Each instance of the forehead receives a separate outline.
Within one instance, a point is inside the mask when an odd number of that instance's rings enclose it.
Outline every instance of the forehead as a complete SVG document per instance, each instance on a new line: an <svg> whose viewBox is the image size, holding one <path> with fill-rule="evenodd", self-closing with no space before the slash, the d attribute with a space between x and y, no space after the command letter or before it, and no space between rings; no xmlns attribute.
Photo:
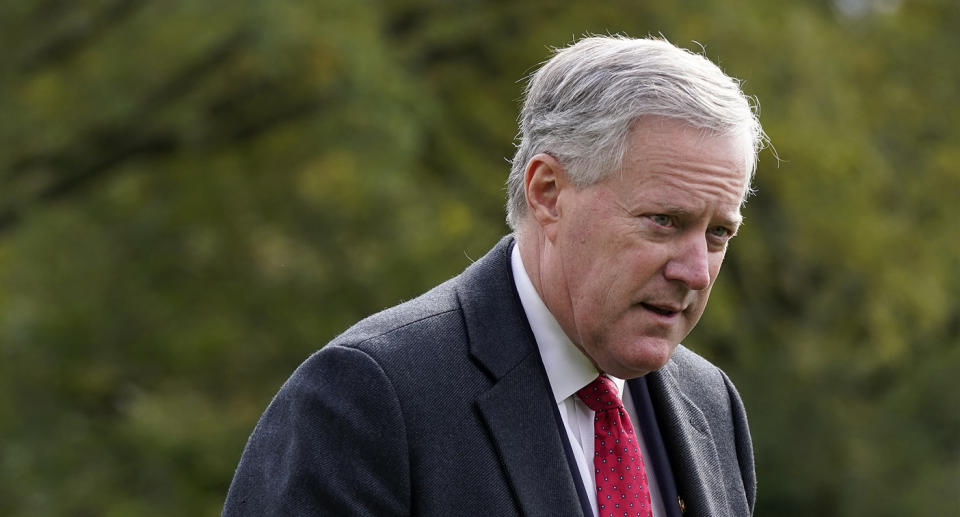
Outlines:
<svg viewBox="0 0 960 517"><path fill-rule="evenodd" d="M747 163L747 138L734 135L717 135L688 125L677 120L658 117L649 117L638 121L628 137L621 169L619 179L630 185L621 185L623 193L647 197L651 195L675 197L690 202L708 203L738 210L743 201L749 186L749 171Z"/></svg>

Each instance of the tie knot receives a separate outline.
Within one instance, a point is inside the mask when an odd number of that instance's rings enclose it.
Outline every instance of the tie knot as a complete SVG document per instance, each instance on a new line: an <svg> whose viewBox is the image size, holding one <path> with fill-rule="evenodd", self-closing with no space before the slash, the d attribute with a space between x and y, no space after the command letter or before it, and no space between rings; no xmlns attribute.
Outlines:
<svg viewBox="0 0 960 517"><path fill-rule="evenodd" d="M622 407L621 401L618 395L618 390L614 382L604 375L600 375L593 381L585 387L579 390L577 394L584 403L591 409L595 411L604 411Z"/></svg>

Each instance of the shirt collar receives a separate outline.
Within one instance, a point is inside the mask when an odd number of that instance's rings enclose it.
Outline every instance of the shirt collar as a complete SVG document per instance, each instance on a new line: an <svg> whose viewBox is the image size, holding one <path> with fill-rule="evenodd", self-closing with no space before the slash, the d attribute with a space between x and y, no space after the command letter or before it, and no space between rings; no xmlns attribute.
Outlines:
<svg viewBox="0 0 960 517"><path fill-rule="evenodd" d="M519 249L519 242L515 243L511 256L511 265L515 285L524 310L534 335L556 402L560 403L593 381L600 374L587 356L582 353L564 332L535 289L523 265ZM622 395L624 380L607 375L613 381Z"/></svg>

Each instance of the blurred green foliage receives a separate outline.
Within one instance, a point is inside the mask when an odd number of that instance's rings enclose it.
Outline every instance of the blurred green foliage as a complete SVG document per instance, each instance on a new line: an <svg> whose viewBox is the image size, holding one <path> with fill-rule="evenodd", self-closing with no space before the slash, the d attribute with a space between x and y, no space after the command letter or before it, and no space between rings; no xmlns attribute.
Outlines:
<svg viewBox="0 0 960 517"><path fill-rule="evenodd" d="M686 343L724 367L738 384L750 411L760 479L758 516L957 515L960 509L960 410L956 372L960 366L960 245L954 225L960 218L960 105L954 100L960 84L960 6L953 0L710 0L701 2L405 0L241 1L43 0L0 4L0 486L0 515L217 515L247 435L276 389L303 358L360 317L415 295L467 266L506 232L501 206L523 78L556 47L586 33L662 34L686 48L700 48L762 101L762 120L782 160L765 151L743 231L732 247L705 319Z"/></svg>

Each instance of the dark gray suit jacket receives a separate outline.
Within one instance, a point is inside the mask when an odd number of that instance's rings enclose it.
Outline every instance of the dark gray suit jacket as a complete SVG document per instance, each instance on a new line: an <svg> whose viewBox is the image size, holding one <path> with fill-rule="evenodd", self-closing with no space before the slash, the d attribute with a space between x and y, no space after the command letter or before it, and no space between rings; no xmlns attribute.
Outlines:
<svg viewBox="0 0 960 517"><path fill-rule="evenodd" d="M510 265L510 236L461 274L417 298L363 320L307 359L283 386L254 429L237 469L222 513L226 516L280 515L439 516L582 516L583 512L554 411L552 395L536 344L514 287ZM690 516L744 516L752 513L755 495L753 453L743 405L730 380L717 368L681 345L664 368L647 376L648 388L679 493Z"/></svg>

